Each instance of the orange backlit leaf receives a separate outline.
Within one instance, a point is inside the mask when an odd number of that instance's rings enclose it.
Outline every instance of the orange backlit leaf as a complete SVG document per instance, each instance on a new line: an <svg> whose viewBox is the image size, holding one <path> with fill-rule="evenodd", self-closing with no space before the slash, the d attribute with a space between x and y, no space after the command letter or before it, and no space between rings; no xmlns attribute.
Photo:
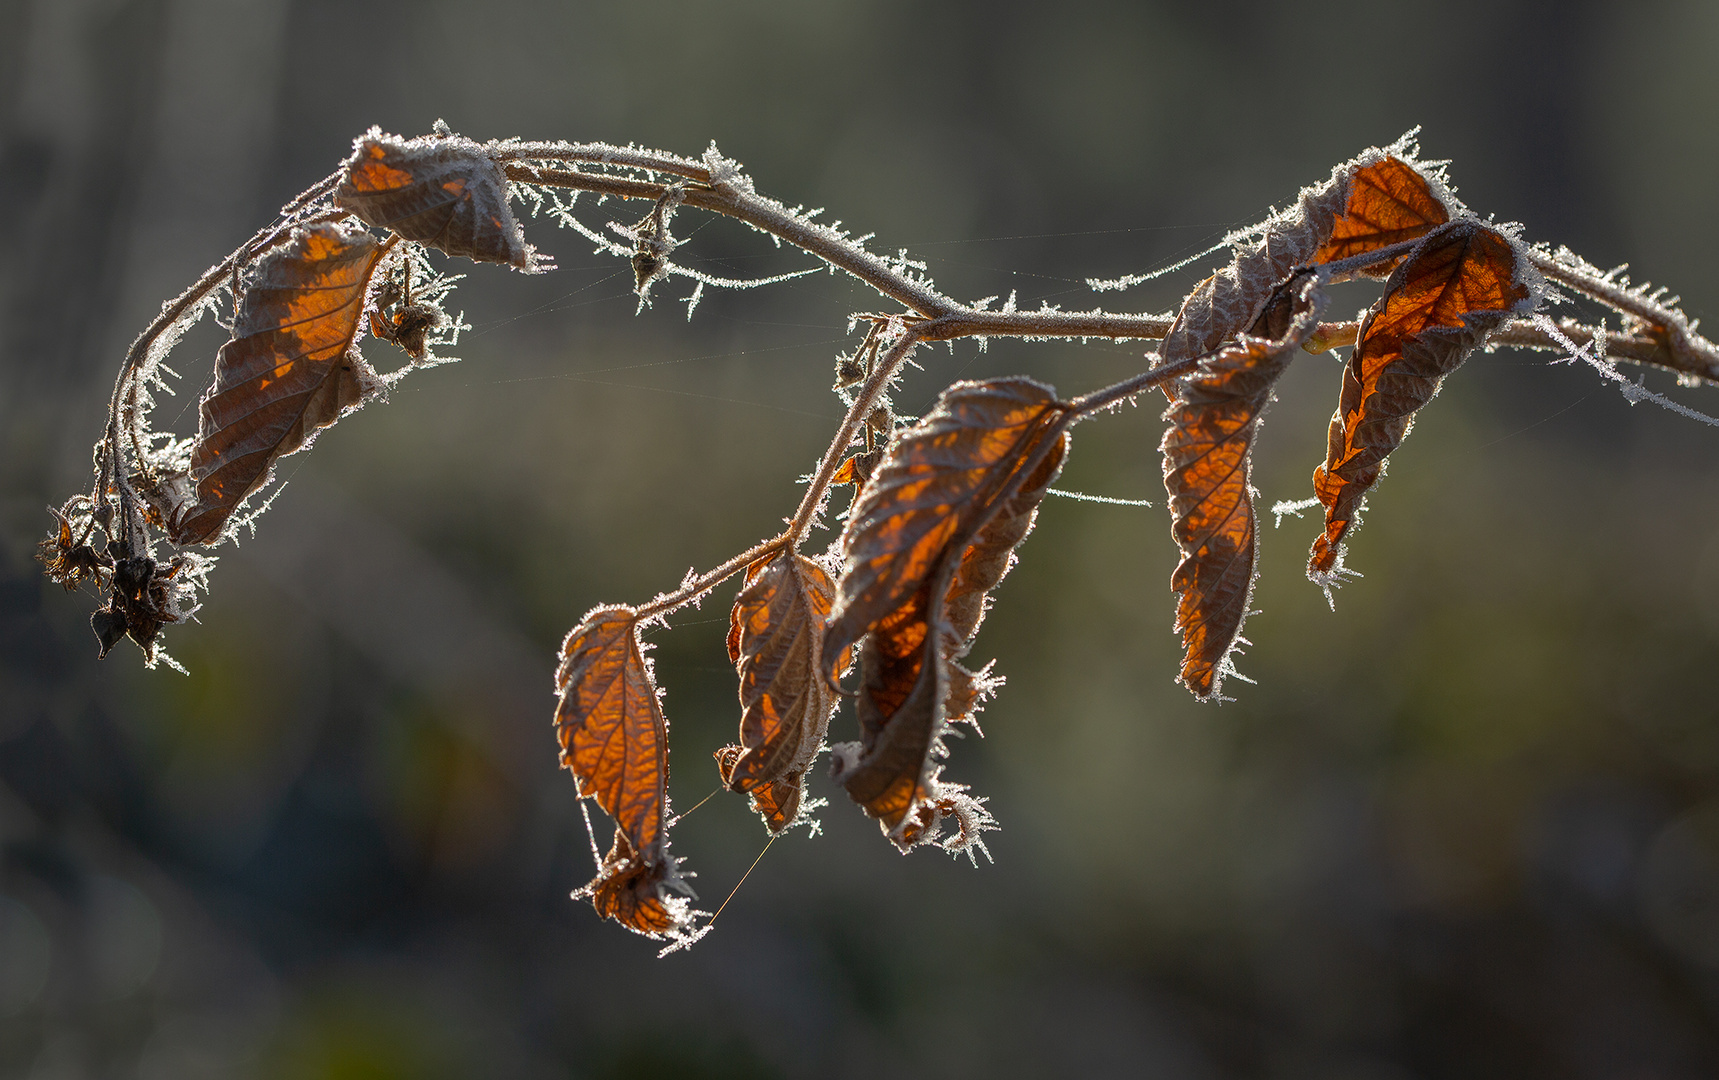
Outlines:
<svg viewBox="0 0 1719 1080"><path fill-rule="evenodd" d="M864 638L860 659L861 684L856 705L862 736L860 742L834 746L834 776L869 815L878 819L886 834L901 845L901 826L915 807L936 797L937 767L932 760L934 747L945 726L942 702L946 692L937 641L930 634L923 597Z"/></svg>
<svg viewBox="0 0 1719 1080"><path fill-rule="evenodd" d="M651 938L684 940L690 936L693 927L692 892L678 872L674 860L664 854L654 858L642 857L631 848L624 833L617 830L610 850L593 881L573 895L577 898L590 898L600 917L613 919L626 928Z"/></svg>
<svg viewBox="0 0 1719 1080"><path fill-rule="evenodd" d="M1408 433L1417 411L1435 395L1443 379L1508 318L1526 313L1537 304L1540 293L1534 272L1511 238L1475 220L1460 220L1429 234L1388 279L1385 293L1362 320L1355 347L1346 365L1339 406L1328 429L1328 460L1314 471L1315 492L1326 511L1326 529L1313 543L1308 577L1327 588L1338 583L1343 573L1342 542L1361 511L1363 497L1379 478L1384 460Z"/></svg>
<svg viewBox="0 0 1719 1080"><path fill-rule="evenodd" d="M509 205L507 180L499 165L474 141L455 135L429 136L407 140L373 129L356 141L342 181L334 196L336 204L368 223L449 254L480 261L503 263L528 272L547 268L528 242Z"/></svg>
<svg viewBox="0 0 1719 1080"><path fill-rule="evenodd" d="M635 852L647 853L661 841L666 800L667 758L667 724L638 634L636 613L630 608L617 606L593 610L566 636L556 683L560 699L556 714L562 765L574 772L581 796L592 798L629 838Z"/></svg>
<svg viewBox="0 0 1719 1080"><path fill-rule="evenodd" d="M842 541L845 560L838 605L825 639L825 673L836 674L828 655L859 640L861 683L857 705L861 740L835 748L835 778L903 849L936 839L935 823L948 815L927 808L942 800L959 803L974 821L990 822L977 801L939 779L952 702L969 712L978 695L974 676L955 665L983 614L985 594L1007 570L1014 547L1031 527L1036 507L1067 455L1062 406L1049 388L1023 377L955 385L922 421L898 433L851 514ZM943 846L964 850L977 843L975 830L963 829ZM950 611L950 593L965 571L957 623Z"/></svg>
<svg viewBox="0 0 1719 1080"><path fill-rule="evenodd" d="M667 795L667 726L651 669L640 640L637 614L629 607L619 606L594 609L566 636L556 681L559 698L556 717L562 765L574 773L580 796L591 799L616 822L615 843L598 876L585 891L602 912L645 934L660 936L689 929L690 914L683 896L689 894L669 853L666 831ZM669 915L681 919L666 930L656 924Z"/></svg>
<svg viewBox="0 0 1719 1080"><path fill-rule="evenodd" d="M857 704L862 740L833 747L834 775L855 802L876 819L887 836L904 852L921 843L936 843L952 852L984 850L979 834L995 822L963 786L941 779L944 740L951 722L946 703L954 694L960 668L947 658L947 636L930 634L924 604L936 586L933 582L919 597L864 638L860 663L861 683ZM942 821L953 818L961 826L953 837L939 836Z"/></svg>
<svg viewBox="0 0 1719 1080"><path fill-rule="evenodd" d="M192 453L189 477L195 495L171 507L168 522L170 539L177 544L207 544L219 540L232 513L249 496L268 482L275 461L307 446L316 433L379 393L383 384L355 349L367 287L383 250L365 230L335 223L296 230L286 242L264 254L248 275L240 300L231 338L217 353L214 382L200 402L199 432Z"/></svg>
<svg viewBox="0 0 1719 1080"><path fill-rule="evenodd" d="M1378 160L1356 168L1350 179L1348 200L1329 237L1311 261L1322 263L1335 261L1417 238L1450 220L1452 208L1446 203L1442 184L1433 181L1410 161L1388 154ZM1395 263L1387 263L1366 272L1371 276L1384 276Z"/></svg>
<svg viewBox="0 0 1719 1080"><path fill-rule="evenodd" d="M760 815L770 833L774 835L799 822L801 807L805 805L806 772L788 772L769 781L755 783L749 792L751 809ZM717 750L714 755L725 784L729 782L735 762L744 751L740 745L728 745Z"/></svg>
<svg viewBox="0 0 1719 1080"><path fill-rule="evenodd" d="M750 794L751 808L759 814L772 834L778 833L799 821L801 809L804 803L806 777L804 773L790 773L753 788Z"/></svg>
<svg viewBox="0 0 1719 1080"><path fill-rule="evenodd" d="M739 695L742 708L738 744L718 753L723 782L730 790L752 792L754 805L774 833L793 823L803 797L803 776L820 750L839 699L822 674L823 628L833 603L835 585L819 564L798 554L786 553L752 567L732 610L728 649L739 676ZM848 666L846 657L835 658L837 671Z"/></svg>
<svg viewBox="0 0 1719 1080"><path fill-rule="evenodd" d="M837 609L826 632L824 674L833 679L835 659L881 620L907 603L926 583L956 535L970 535L996 511L995 495L1010 483L1024 458L1036 451L1061 418L1063 409L1048 386L1020 377L980 383L958 383L943 392L935 409L917 424L898 433L849 516L842 540L844 565Z"/></svg>
<svg viewBox="0 0 1719 1080"><path fill-rule="evenodd" d="M1203 362L1195 375L1179 381L1175 397L1163 418L1169 422L1161 443L1164 481L1172 515L1173 535L1183 556L1171 579L1179 598L1174 629L1182 634L1184 653L1179 679L1198 699L1218 698L1249 607L1257 560L1256 522L1251 481L1251 450L1262 414L1271 399L1273 388L1302 343L1313 331L1326 302L1317 274L1305 273L1279 289L1248 335Z"/></svg>

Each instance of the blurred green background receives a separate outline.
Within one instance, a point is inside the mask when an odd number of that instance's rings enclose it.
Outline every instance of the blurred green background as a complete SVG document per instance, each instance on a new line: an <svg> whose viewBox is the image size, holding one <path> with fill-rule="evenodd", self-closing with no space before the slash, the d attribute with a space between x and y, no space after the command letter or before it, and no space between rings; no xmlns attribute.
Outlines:
<svg viewBox="0 0 1719 1080"><path fill-rule="evenodd" d="M1718 317L1719 6L1697 0L1372 2L682 2L258 0L0 0L0 1076L152 1078L1118 1076L1181 1078L1700 1078L1719 1073L1719 434L1666 412L1629 406L1592 372L1511 351L1473 359L1428 410L1373 499L1335 615L1301 573L1313 520L1264 531L1262 575L1234 704L1200 708L1177 685L1154 403L1081 427L1062 487L1159 503L1152 510L1052 501L976 645L1011 681L948 768L992 801L994 866L897 854L821 774L825 835L776 842L702 944L668 958L566 897L592 870L570 779L556 769L550 677L559 637L594 603L642 600L776 529L841 413L828 387L850 313L880 299L827 274L749 293L708 294L689 325L673 285L636 318L627 267L545 221L527 232L561 267L538 278L470 267L460 364L422 373L282 466L289 486L244 546L225 550L200 621L166 637L191 675L146 671L129 644L97 664L87 598L52 588L31 558L50 504L81 488L119 356L159 306L339 160L364 128L637 142L696 156L713 138L769 191L922 257L947 292L1091 307L1082 278L1140 272L1190 254L1415 124L1473 208L1676 288L1691 314ZM673 800L689 808L717 783L710 751L731 739L738 709L721 639L732 585L653 639L674 735ZM995 343L925 354L899 398L913 414L954 377L1029 373L1073 394L1140 370L1141 346ZM1266 502L1306 496L1341 370L1328 355L1297 363L1261 436L1255 478ZM709 908L724 898L765 842L742 798L724 795L678 825L675 844ZM692 265L746 276L806 261L690 212L676 222ZM204 326L170 362L187 378L157 417L189 430L220 334ZM1197 267L1105 301L1160 312L1206 270ZM1712 413L1719 396L1648 382ZM589 224L642 212L613 204L584 211Z"/></svg>

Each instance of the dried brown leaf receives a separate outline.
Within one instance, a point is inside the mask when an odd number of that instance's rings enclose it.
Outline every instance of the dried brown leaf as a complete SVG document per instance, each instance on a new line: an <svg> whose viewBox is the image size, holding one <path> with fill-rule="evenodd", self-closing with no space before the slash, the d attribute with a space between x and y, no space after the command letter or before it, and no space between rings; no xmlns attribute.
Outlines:
<svg viewBox="0 0 1719 1080"><path fill-rule="evenodd" d="M275 461L307 446L316 433L380 392L383 384L355 349L367 287L383 250L365 230L336 224L324 224L296 230L286 242L264 254L251 272L240 299L232 337L217 353L214 382L201 400L199 432L192 452L189 481L195 485L194 499L171 506L167 519L169 537L176 545L218 542L231 515L247 497L268 482Z"/></svg>
<svg viewBox="0 0 1719 1080"><path fill-rule="evenodd" d="M1198 284L1187 298L1159 349L1162 362L1176 362L1212 353L1254 326L1277 287L1298 269L1310 263L1325 244L1349 200L1351 173L1382 152L1372 151L1337 168L1327 182L1303 189L1294 207L1268 220L1257 243L1237 250L1230 265Z"/></svg>
<svg viewBox="0 0 1719 1080"><path fill-rule="evenodd" d="M1351 176L1347 204L1335 223L1328 240L1313 257L1313 262L1326 263L1358 255L1417 238L1450 220L1453 208L1442 183L1422 171L1414 161L1387 154L1380 159L1357 167ZM1384 277L1401 259L1367 268L1366 276Z"/></svg>
<svg viewBox="0 0 1719 1080"><path fill-rule="evenodd" d="M791 772L765 782L756 783L749 792L751 809L760 815L770 833L774 835L799 822L801 809L805 802L807 773L803 772ZM733 764L743 750L739 745L728 745L714 752L720 772L725 778L732 773Z"/></svg>
<svg viewBox="0 0 1719 1080"><path fill-rule="evenodd" d="M690 914L684 896L688 892L667 849L667 726L653 677L639 637L637 614L630 607L618 606L592 610L565 638L556 683L559 700L556 715L562 765L574 773L580 795L591 799L617 823L615 843L597 878L585 889L600 911L649 936L672 936L690 929Z"/></svg>
<svg viewBox="0 0 1719 1080"><path fill-rule="evenodd" d="M532 245L528 244L509 204L507 180L500 166L474 141L455 135L431 136L407 140L372 129L356 141L342 181L334 196L336 204L368 223L449 254L480 261L503 263L528 273L545 268Z"/></svg>
<svg viewBox="0 0 1719 1080"><path fill-rule="evenodd" d="M989 595L1018 561L1015 551L1033 529L1040 504L1065 463L1069 439L1064 434L1010 497L1001 504L963 552L945 603L947 627L964 652L974 639L988 607Z"/></svg>
<svg viewBox="0 0 1719 1080"><path fill-rule="evenodd" d="M928 580L953 538L971 535L997 510L996 495L1013 480L1022 460L1035 452L1060 419L1063 410L1050 388L1024 377L977 383L958 383L943 392L935 409L917 424L898 433L849 517L843 536L844 565L838 603L825 639L825 674L834 679L834 660L882 620L909 602Z"/></svg>
<svg viewBox="0 0 1719 1080"><path fill-rule="evenodd" d="M954 664L983 613L984 594L1008 568L1013 548L1031 527L1036 506L1067 454L1062 407L1049 388L1026 378L951 386L924 420L899 432L850 517L843 539L845 563L837 609L825 639L826 655L861 639L860 742L836 748L836 778L903 849L935 838L939 800L958 802L977 820L990 821L976 802L939 778L951 702L970 711L975 694L971 675ZM948 597L965 568L968 576L960 598L960 627L952 621ZM976 842L976 830L964 830L943 844L954 849ZM970 563L964 556L979 543Z"/></svg>
<svg viewBox="0 0 1719 1080"><path fill-rule="evenodd" d="M1231 265L1201 283L1190 293L1159 350L1163 361L1172 362L1210 354L1252 327L1276 288L1300 267L1360 254L1416 237L1449 219L1457 205L1440 178L1415 161L1410 135L1387 149L1372 148L1335 168L1327 182L1303 189L1295 206L1265 221L1255 242L1236 249ZM1377 273L1390 269L1387 262Z"/></svg>
<svg viewBox="0 0 1719 1080"><path fill-rule="evenodd" d="M1435 395L1442 381L1502 323L1535 307L1540 295L1538 279L1516 241L1495 229L1470 219L1453 222L1428 235L1388 279L1385 293L1362 320L1356 345L1346 365L1339 406L1329 427L1327 460L1314 473L1315 492L1326 511L1326 529L1313 543L1308 577L1327 588L1338 583L1343 572L1342 542L1359 514L1365 494L1378 480L1385 459L1407 435L1417 411Z"/></svg>
<svg viewBox="0 0 1719 1080"><path fill-rule="evenodd" d="M730 790L753 792L753 804L774 833L792 824L803 796L803 776L821 748L838 698L822 674L823 629L834 599L835 585L819 564L795 553L785 553L751 568L732 611L728 647L739 676L739 695L742 708L738 744L718 754L723 781ZM846 658L836 657L836 669L846 668Z"/></svg>
<svg viewBox="0 0 1719 1080"><path fill-rule="evenodd" d="M600 917L613 919L626 928L655 939L686 939L693 925L689 901L693 894L678 872L673 859L663 855L653 858L643 857L632 849L625 834L617 828L611 848L592 882L574 894L576 898L590 898Z"/></svg>
<svg viewBox="0 0 1719 1080"><path fill-rule="evenodd" d="M1170 423L1162 438L1163 474L1173 521L1173 534L1183 556L1171 579L1179 598L1174 629L1182 634L1184 653L1179 679L1198 699L1218 698L1248 611L1255 576L1257 524L1251 482L1251 446L1276 382L1315 327L1326 302L1317 273L1306 272L1279 288L1248 335L1202 362L1196 374L1179 382L1175 398L1163 417Z"/></svg>

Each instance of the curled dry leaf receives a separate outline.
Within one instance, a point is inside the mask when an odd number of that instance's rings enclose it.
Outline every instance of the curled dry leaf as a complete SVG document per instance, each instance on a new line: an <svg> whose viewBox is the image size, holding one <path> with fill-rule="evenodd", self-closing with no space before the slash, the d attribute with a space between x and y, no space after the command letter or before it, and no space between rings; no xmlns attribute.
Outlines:
<svg viewBox="0 0 1719 1080"><path fill-rule="evenodd" d="M562 765L574 773L580 796L593 799L616 823L615 841L597 876L579 895L591 896L600 913L650 937L676 936L690 931L692 918L687 898L691 894L668 851L666 830L667 796L667 725L649 664L639 638L637 614L629 607L617 606L592 610L565 638L556 683L559 700L556 715Z"/></svg>
<svg viewBox="0 0 1719 1080"><path fill-rule="evenodd" d="M1539 280L1519 245L1510 237L1473 219L1455 221L1429 234L1387 280L1385 293L1362 320L1355 347L1346 365L1339 406L1329 425L1327 461L1314 471L1315 492L1326 511L1325 531L1313 543L1308 572L1311 579L1329 589L1343 574L1342 541L1360 513L1363 497L1379 478L1385 458L1405 438L1417 411L1432 398L1444 378L1507 319L1534 309L1541 294Z"/></svg>
<svg viewBox="0 0 1719 1080"><path fill-rule="evenodd" d="M689 936L692 921L688 898L691 892L679 875L673 858L645 858L634 850L623 832L617 828L610 852L605 856L594 881L574 894L576 898L589 898L600 917L613 919L623 926L651 938L681 940Z"/></svg>
<svg viewBox="0 0 1719 1080"><path fill-rule="evenodd" d="M1171 582L1179 597L1174 629L1182 634L1184 654L1178 680L1202 701L1218 697L1249 608L1257 558L1257 532L1251 480L1251 450L1262 414L1271 399L1274 387L1302 342L1312 333L1327 302L1318 272L1304 272L1279 288L1248 334L1201 363L1197 373L1178 382L1176 396L1163 417L1170 423L1162 438L1163 474L1173 521L1173 533L1182 555Z"/></svg>
<svg viewBox="0 0 1719 1080"><path fill-rule="evenodd" d="M476 261L503 263L528 273L547 268L526 239L509 205L507 180L500 166L475 142L457 135L429 136L407 140L372 129L356 141L334 202L367 223L449 254L468 257Z"/></svg>
<svg viewBox="0 0 1719 1080"><path fill-rule="evenodd" d="M1420 236L1450 218L1455 201L1439 178L1414 161L1412 142L1406 137L1388 149L1370 149L1334 169L1327 182L1303 189L1295 206L1266 220L1255 243L1236 249L1232 264L1199 284L1186 299L1160 349L1162 361L1173 362L1212 353L1251 328L1276 289L1300 267L1359 255ZM1382 264L1381 275L1391 264Z"/></svg>
<svg viewBox="0 0 1719 1080"><path fill-rule="evenodd" d="M1340 166L1326 183L1303 189L1295 206L1265 222L1263 235L1255 245L1237 251L1231 265L1197 285L1186 299L1159 350L1163 362L1175 362L1211 354L1252 327L1279 285L1299 268L1308 264L1325 244L1349 200L1350 174L1356 163Z"/></svg>
<svg viewBox="0 0 1719 1080"><path fill-rule="evenodd" d="M199 432L193 448L188 479L168 478L153 490L173 494L160 506L174 544L208 544L218 541L235 508L267 482L276 460L305 447L318 431L381 392L382 382L354 348L368 284L383 250L363 228L324 224L296 230L286 242L264 254L250 274L239 302L232 338L217 353L214 382L201 400Z"/></svg>
<svg viewBox="0 0 1719 1080"><path fill-rule="evenodd" d="M822 747L838 698L822 674L823 627L832 607L835 586L821 565L796 553L785 553L753 565L733 608L728 643L729 657L737 669L742 710L738 744L717 752L722 779L728 790L752 793L752 804L774 834L794 823L803 800L805 774ZM835 658L837 670L847 667L846 657Z"/></svg>
<svg viewBox="0 0 1719 1080"><path fill-rule="evenodd" d="M48 508L56 520L57 530L38 544L37 560L43 563L46 575L69 591L79 588L86 580L93 581L98 588L104 587L114 568L113 557L95 550L89 541L96 527L87 510L88 499L75 498L60 509Z"/></svg>
<svg viewBox="0 0 1719 1080"><path fill-rule="evenodd" d="M843 461L830 481L832 486L852 486L856 489L855 493L856 499L870 478L882 457L883 449L879 448L854 454Z"/></svg>
<svg viewBox="0 0 1719 1080"><path fill-rule="evenodd" d="M1311 261L1323 263L1345 259L1416 238L1449 221L1452 215L1451 198L1441 182L1423 172L1414 162L1387 153L1383 158L1357 167L1350 178L1348 199L1342 213L1333 224L1329 237ZM1396 263L1392 261L1364 271L1368 276L1385 276Z"/></svg>
<svg viewBox="0 0 1719 1080"><path fill-rule="evenodd" d="M755 782L749 790L751 808L760 815L770 833L774 835L799 822L805 794L806 771L785 773L771 780ZM744 750L740 745L728 745L717 750L714 755L726 786L735 762Z"/></svg>
<svg viewBox="0 0 1719 1080"><path fill-rule="evenodd" d="M1063 407L1049 388L1029 379L1013 378L952 386L922 421L899 432L851 515L843 537L844 565L838 604L825 638L825 675L838 673L830 657L861 641L860 742L836 748L836 779L903 849L936 838L935 827L958 804L976 821L990 822L977 801L938 778L951 696L971 710L971 678L958 682L953 665L983 613L984 593L1008 569L1010 552L1031 526L1036 506L1066 456ZM959 599L959 627L952 621L948 599L964 568L969 572ZM959 833L946 847L976 840L977 830ZM1000 516L1004 519L989 537L984 530ZM969 564L964 557L976 543L980 549ZM950 801L948 813L937 809L940 799Z"/></svg>

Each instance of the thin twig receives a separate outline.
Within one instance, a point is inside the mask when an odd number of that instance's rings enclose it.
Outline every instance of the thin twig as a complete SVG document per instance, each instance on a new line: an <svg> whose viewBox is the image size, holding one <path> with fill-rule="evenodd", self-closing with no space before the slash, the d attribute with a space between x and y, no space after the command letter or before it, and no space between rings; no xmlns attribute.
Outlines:
<svg viewBox="0 0 1719 1080"><path fill-rule="evenodd" d="M919 327L909 327L877 360L832 440L784 535L791 547L796 549L803 541L850 444L884 390L903 364L921 342Z"/></svg>
<svg viewBox="0 0 1719 1080"><path fill-rule="evenodd" d="M1075 422L1085 419L1138 393L1192 372L1211 353L1202 353L1173 363L1160 365L1140 374L1075 399L1066 405Z"/></svg>
<svg viewBox="0 0 1719 1080"><path fill-rule="evenodd" d="M714 569L684 584L677 590L662 595L636 610L636 616L640 621L672 612L700 597L728 578L758 560L773 554L786 545L786 533L759 544L733 557Z"/></svg>
<svg viewBox="0 0 1719 1080"><path fill-rule="evenodd" d="M512 162L527 160L579 162L646 170L680 176L707 185L711 179L709 169L703 163L677 155L631 147L619 147L607 144L509 140L490 144L485 151L498 162Z"/></svg>
<svg viewBox="0 0 1719 1080"><path fill-rule="evenodd" d="M750 193L693 184L685 188L685 204L742 220L849 273L929 321L921 327L921 342L990 336L1159 340L1172 328L1174 316L1107 312L980 312L914 280L834 231L794 215L774 201ZM1606 331L1608 356L1719 382L1719 360L1709 357L1712 345L1691 332L1685 348L1674 348L1662 337ZM659 200L668 188L668 184L585 171L537 166L522 160L535 156L522 152L507 158L507 176L513 181L635 199ZM1492 335L1488 344L1552 351L1561 347L1529 321L1519 319ZM1309 343L1313 352L1354 344L1359 322L1322 323ZM1593 282L1553 259L1537 256L1534 263L1548 276L1595 296ZM1560 325L1578 343L1590 342L1600 329L1568 320ZM1642 299L1617 289L1617 304L1651 322ZM663 171L698 180L697 171L683 164ZM640 157L620 164L653 169ZM578 159L567 153L561 160L598 160L594 153Z"/></svg>
<svg viewBox="0 0 1719 1080"><path fill-rule="evenodd" d="M1612 358L1719 381L1719 371L1683 362L1669 351L1663 342L1652 337L1605 330L1607 355ZM1539 351L1561 351L1563 346L1529 320L1516 320L1506 324L1488 337L1487 346L1521 348ZM1311 339L1306 351L1317 352L1353 345L1358 337L1359 321L1320 323ZM1588 344L1601 332L1598 328L1567 319L1559 322L1560 328L1579 345Z"/></svg>

